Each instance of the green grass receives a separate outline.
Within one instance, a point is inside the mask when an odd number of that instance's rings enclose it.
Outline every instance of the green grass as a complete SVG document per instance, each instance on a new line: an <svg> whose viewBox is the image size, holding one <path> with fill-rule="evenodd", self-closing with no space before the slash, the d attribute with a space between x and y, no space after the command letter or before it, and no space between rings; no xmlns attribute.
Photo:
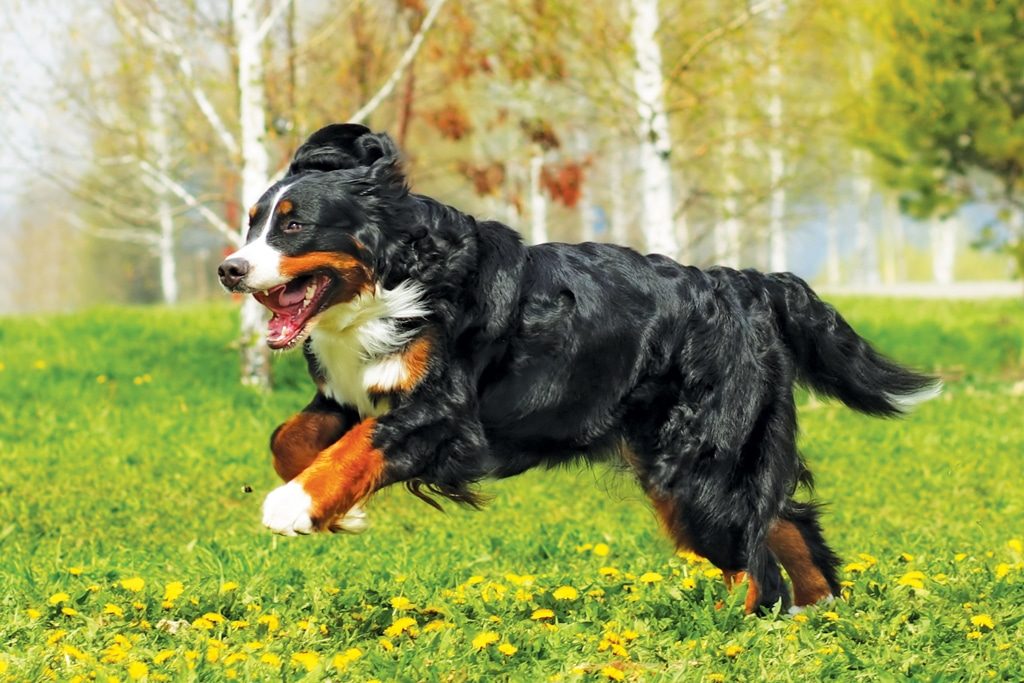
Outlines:
<svg viewBox="0 0 1024 683"><path fill-rule="evenodd" d="M259 526L261 497L276 484L266 444L270 429L306 402L311 390L299 356L277 357L279 389L267 397L236 386L233 313L228 307L100 309L70 316L0 319L0 681L53 679L256 680L597 681L623 675L626 680L1024 680L1024 556L1024 419L1024 307L1019 303L964 303L851 300L838 302L855 326L891 355L947 377L947 393L902 423L868 419L832 403L803 405L801 446L818 477L818 496L829 502L826 534L846 560L844 600L793 617L755 618L742 614L743 588L729 594L708 564L672 553L640 491L623 475L603 470L535 472L485 487L495 499L482 514L455 509L440 515L400 490L383 492L371 504L372 531L360 536L274 537ZM182 594L165 602L166 586L180 581ZM498 640L476 649L474 639L491 631ZM555 590L574 587L577 598L558 600ZM551 609L551 618L531 619L538 609ZM498 650L505 642L518 649L509 656Z"/></svg>

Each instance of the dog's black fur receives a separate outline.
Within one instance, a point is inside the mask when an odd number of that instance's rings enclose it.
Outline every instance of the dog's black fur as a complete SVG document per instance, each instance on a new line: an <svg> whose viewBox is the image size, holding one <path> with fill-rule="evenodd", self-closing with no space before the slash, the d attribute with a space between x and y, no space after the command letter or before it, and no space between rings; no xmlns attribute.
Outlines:
<svg viewBox="0 0 1024 683"><path fill-rule="evenodd" d="M435 494L465 503L479 502L472 485L486 478L511 476L534 467L559 465L579 459L621 458L632 468L677 541L727 571L746 570L758 588L756 607L788 600L779 567L767 539L772 526L783 520L793 523L833 594L838 594L837 558L823 541L815 506L794 502L795 488L811 479L796 447L795 381L871 415L892 416L901 413L900 399L929 390L935 380L902 368L879 354L801 280L792 274L684 266L662 255L644 255L625 247L597 243L524 245L517 232L497 222L480 220L407 189L397 150L388 136L346 123L319 130L297 152L287 178L299 220L315 229L272 233L268 241L288 255L335 250L359 259L384 290L414 280L424 291L430 315L402 323L411 334L429 333L432 343L427 375L410 391L387 394L390 409L378 418L372 442L385 456L386 472L382 485L403 482L423 497ZM360 419L354 410L318 395L307 410L335 412L351 425ZM316 356L305 343L313 377L322 382Z"/></svg>

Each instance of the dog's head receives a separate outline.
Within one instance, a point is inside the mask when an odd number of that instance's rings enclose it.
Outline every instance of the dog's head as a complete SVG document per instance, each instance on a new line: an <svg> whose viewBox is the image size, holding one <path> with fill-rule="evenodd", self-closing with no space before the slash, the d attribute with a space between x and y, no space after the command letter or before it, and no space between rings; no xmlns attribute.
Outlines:
<svg viewBox="0 0 1024 683"><path fill-rule="evenodd" d="M401 170L398 151L390 138L356 124L334 124L315 133L298 149L285 177L270 187L249 211L249 227L245 245L228 257L217 270L222 284L231 292L250 293L272 312L267 341L273 349L290 348L305 339L321 314L332 306L347 303L374 288L382 263L386 226L393 223L407 189Z"/></svg>

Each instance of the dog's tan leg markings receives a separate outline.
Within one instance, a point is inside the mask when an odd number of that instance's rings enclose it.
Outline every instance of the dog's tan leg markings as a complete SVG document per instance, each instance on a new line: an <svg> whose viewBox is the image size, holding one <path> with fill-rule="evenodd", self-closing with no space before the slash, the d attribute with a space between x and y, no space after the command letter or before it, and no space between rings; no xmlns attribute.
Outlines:
<svg viewBox="0 0 1024 683"><path fill-rule="evenodd" d="M333 413L304 411L295 415L280 426L275 432L271 441L271 450L274 456L273 465L276 472L285 481L291 481L309 466L320 452L338 440L344 432L346 421L343 416Z"/></svg>
<svg viewBox="0 0 1024 683"><path fill-rule="evenodd" d="M795 607L801 607L813 604L831 596L831 590L825 576L814 563L808 546L799 530L792 522L780 520L771 529L768 536L768 546L785 568L791 579L793 586Z"/></svg>
<svg viewBox="0 0 1024 683"><path fill-rule="evenodd" d="M263 523L277 533L287 535L304 534L335 527L348 528L346 513L378 488L383 479L385 461L382 453L372 446L372 433L377 421L371 418L359 423L334 444L321 451L303 471L291 481L270 493L264 503Z"/></svg>

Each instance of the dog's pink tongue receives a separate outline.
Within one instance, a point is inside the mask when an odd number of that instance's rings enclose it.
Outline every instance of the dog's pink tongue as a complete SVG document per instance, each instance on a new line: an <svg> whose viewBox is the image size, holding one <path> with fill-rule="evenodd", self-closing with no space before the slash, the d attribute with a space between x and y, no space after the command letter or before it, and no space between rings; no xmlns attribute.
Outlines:
<svg viewBox="0 0 1024 683"><path fill-rule="evenodd" d="M278 294L277 300L280 306L285 307L290 307L303 301L305 294L305 286L300 282L293 281L286 286L284 290Z"/></svg>

